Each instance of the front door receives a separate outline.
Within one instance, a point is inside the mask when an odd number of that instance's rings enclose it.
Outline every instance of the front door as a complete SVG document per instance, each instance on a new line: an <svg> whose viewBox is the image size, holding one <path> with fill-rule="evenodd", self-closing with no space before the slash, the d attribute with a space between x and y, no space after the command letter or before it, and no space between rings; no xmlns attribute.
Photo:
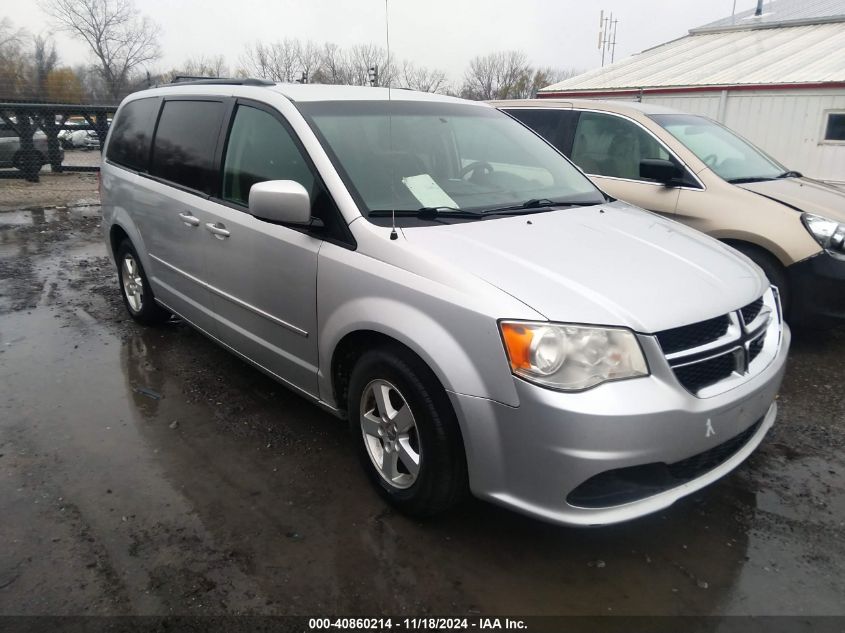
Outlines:
<svg viewBox="0 0 845 633"><path fill-rule="evenodd" d="M639 207L662 214L671 215L676 211L680 188L670 187L640 177L640 161L644 159L676 160L663 145L649 133L633 121L619 116L605 113L582 111L579 117L570 157L600 188L612 196Z"/></svg>
<svg viewBox="0 0 845 633"><path fill-rule="evenodd" d="M210 241L206 249L206 271L216 319L216 335L226 344L290 384L312 395L317 395L317 335L316 290L318 254L322 241L305 230L278 225L258 219L248 213L249 190L254 183L271 180L295 180L312 193L312 201L318 199L316 188L322 186L279 113L260 106L238 103L223 156L221 199L212 203L213 210L200 228Z"/></svg>

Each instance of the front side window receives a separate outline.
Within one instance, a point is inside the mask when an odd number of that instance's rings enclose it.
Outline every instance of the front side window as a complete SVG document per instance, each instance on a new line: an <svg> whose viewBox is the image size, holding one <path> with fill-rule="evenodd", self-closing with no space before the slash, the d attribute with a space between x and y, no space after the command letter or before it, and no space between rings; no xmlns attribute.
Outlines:
<svg viewBox="0 0 845 633"><path fill-rule="evenodd" d="M640 162L645 159L673 160L668 151L652 136L633 122L617 116L591 112L582 112L577 126L571 154L571 159L588 174L602 176L635 180L646 180L640 177Z"/></svg>
<svg viewBox="0 0 845 633"><path fill-rule="evenodd" d="M243 205L248 205L250 187L259 182L274 180L292 180L301 183L313 198L314 175L288 132L279 120L267 112L256 108L240 105L234 119L224 160L223 185L222 198Z"/></svg>
<svg viewBox="0 0 845 633"><path fill-rule="evenodd" d="M559 153L529 130L499 111L479 105L409 101L346 101L342 102L300 102L296 104L323 143L365 216L387 210L411 212L434 207L479 214L504 206L517 205L534 200L567 203L596 204L604 201L603 195Z"/></svg>
<svg viewBox="0 0 845 633"><path fill-rule="evenodd" d="M749 182L775 179L789 172L776 161L751 144L724 127L709 119L695 115L679 114L655 114L650 117L664 128L690 150L719 176L729 182Z"/></svg>
<svg viewBox="0 0 845 633"><path fill-rule="evenodd" d="M224 113L224 103L216 101L171 100L165 102L159 121L153 145L153 154L150 169L151 174L188 188L208 194L214 193L215 184L214 163L214 153Z"/></svg>
<svg viewBox="0 0 845 633"><path fill-rule="evenodd" d="M824 140L827 141L845 141L845 112L838 112L834 113L827 113L827 118L826 122Z"/></svg>
<svg viewBox="0 0 845 633"><path fill-rule="evenodd" d="M140 171L147 171L153 129L160 102L159 98L145 98L132 101L124 105L119 114L113 128L106 156L110 160L118 164Z"/></svg>

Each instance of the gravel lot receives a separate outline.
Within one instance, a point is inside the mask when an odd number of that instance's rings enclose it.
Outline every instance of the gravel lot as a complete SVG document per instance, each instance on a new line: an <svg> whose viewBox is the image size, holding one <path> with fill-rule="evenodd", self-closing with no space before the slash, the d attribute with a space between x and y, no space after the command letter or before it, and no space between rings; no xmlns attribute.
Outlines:
<svg viewBox="0 0 845 633"><path fill-rule="evenodd" d="M569 529L546 525L475 500L437 521L416 522L390 511L371 489L358 465L346 427L179 323L146 330L128 319L120 301L114 272L100 238L97 206L25 210L96 200L96 179L86 175L62 178L54 188L0 180L0 352L0 615L21 614L428 614L800 614L845 615L845 362L845 330L797 333L775 427L755 456L729 477L660 514L623 525L599 529Z"/></svg>

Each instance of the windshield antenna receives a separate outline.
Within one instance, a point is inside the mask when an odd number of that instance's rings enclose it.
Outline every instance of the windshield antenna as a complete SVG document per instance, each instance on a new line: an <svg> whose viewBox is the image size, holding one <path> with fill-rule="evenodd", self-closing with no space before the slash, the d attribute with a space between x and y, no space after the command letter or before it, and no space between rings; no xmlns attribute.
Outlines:
<svg viewBox="0 0 845 633"><path fill-rule="evenodd" d="M388 102L388 125L389 151L391 154L393 150L392 139L392 101L391 97L390 56L389 23L389 15L388 0L385 0L385 20L386 42L386 53L385 74L387 78ZM391 174L392 214L390 240L394 240L398 239L395 221L396 194L395 187L395 163L391 158L390 163Z"/></svg>

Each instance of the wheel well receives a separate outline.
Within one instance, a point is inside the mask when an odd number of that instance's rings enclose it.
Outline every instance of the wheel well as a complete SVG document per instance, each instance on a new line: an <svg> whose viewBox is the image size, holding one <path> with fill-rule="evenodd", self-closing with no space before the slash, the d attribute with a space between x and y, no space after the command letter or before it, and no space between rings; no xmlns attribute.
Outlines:
<svg viewBox="0 0 845 633"><path fill-rule="evenodd" d="M112 253L116 258L117 250L120 245L128 236L124 229L118 225L113 225L110 230L110 244Z"/></svg>
<svg viewBox="0 0 845 633"><path fill-rule="evenodd" d="M785 270L785 267L781 261L776 255L766 248L753 243L742 240L734 239L723 239L722 241L728 245L741 251L746 250L751 250L761 254L772 261L770 262L777 264L780 269Z"/></svg>
<svg viewBox="0 0 845 633"><path fill-rule="evenodd" d="M331 367L332 387L336 405L340 409L345 409L348 397L348 390L351 374L355 364L362 354L372 349L389 347L398 348L405 352L414 356L429 370L438 384L442 385L426 362L413 350L399 341L387 335L378 332L366 330L362 330L348 333L341 339L336 347L332 357Z"/></svg>

